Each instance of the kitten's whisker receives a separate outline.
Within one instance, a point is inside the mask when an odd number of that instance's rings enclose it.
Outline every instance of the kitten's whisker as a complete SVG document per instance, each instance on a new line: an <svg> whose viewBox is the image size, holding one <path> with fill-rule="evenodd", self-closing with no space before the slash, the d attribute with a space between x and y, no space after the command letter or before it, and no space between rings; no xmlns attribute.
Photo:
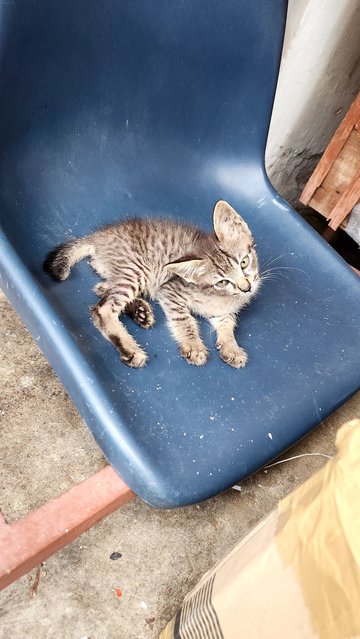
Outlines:
<svg viewBox="0 0 360 639"><path fill-rule="evenodd" d="M274 281L279 282L283 281L276 277L272 276L267 276L260 279L260 282L269 281ZM286 277L285 279L287 279Z"/></svg>
<svg viewBox="0 0 360 639"><path fill-rule="evenodd" d="M270 272L277 272L281 270L295 270L303 273L309 277L310 277L309 273L308 273L302 269L296 267L286 266L276 266L269 269L268 269L261 274L264 275Z"/></svg>
<svg viewBox="0 0 360 639"><path fill-rule="evenodd" d="M310 274L305 271L304 270L297 267L285 266L276 266L278 267L274 267L274 269L279 270L293 270L301 272L310 277Z"/></svg>
<svg viewBox="0 0 360 639"><path fill-rule="evenodd" d="M267 266L272 263L273 260L270 257L269 259L264 262L264 263L260 265L261 268L265 268L263 267Z"/></svg>
<svg viewBox="0 0 360 639"><path fill-rule="evenodd" d="M264 266L268 264L270 264L275 261L279 259L285 255L283 254L284 255L280 255L274 258L270 257L266 260L262 266Z"/></svg>
<svg viewBox="0 0 360 639"><path fill-rule="evenodd" d="M287 255L295 255L292 253L284 253L274 258L270 258L263 263L262 268L265 266L269 265L281 258Z"/></svg>
<svg viewBox="0 0 360 639"><path fill-rule="evenodd" d="M264 272L260 274L260 277L265 277L269 275L275 274L281 276L285 276L285 274L280 272L278 272L272 269L269 270Z"/></svg>

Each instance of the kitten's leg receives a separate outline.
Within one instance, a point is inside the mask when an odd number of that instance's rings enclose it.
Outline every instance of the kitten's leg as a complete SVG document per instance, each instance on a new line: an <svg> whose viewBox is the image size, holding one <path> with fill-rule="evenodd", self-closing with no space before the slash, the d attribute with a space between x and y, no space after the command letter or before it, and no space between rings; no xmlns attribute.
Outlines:
<svg viewBox="0 0 360 639"><path fill-rule="evenodd" d="M134 291L135 284L128 284L124 283L110 289L91 310L91 316L95 325L107 340L111 342L118 351L122 360L126 364L131 367L139 368L145 365L147 360L147 355L128 332L123 324L119 321L119 316L133 299L138 290Z"/></svg>
<svg viewBox="0 0 360 639"><path fill-rule="evenodd" d="M107 282L103 281L98 283L93 287L93 289L94 293L98 296L101 297L105 295L110 289L111 288L109 284Z"/></svg>
<svg viewBox="0 0 360 639"><path fill-rule="evenodd" d="M165 285L158 295L159 302L166 315L169 327L175 339L179 346L181 355L190 363L199 366L206 364L208 354L205 346L201 339L197 322L191 314L184 301L178 293Z"/></svg>
<svg viewBox="0 0 360 639"><path fill-rule="evenodd" d="M234 331L236 324L236 316L231 314L218 317L213 317L208 320L215 329L217 333L217 338L216 345L220 352L220 356L222 360L231 366L237 368L241 368L245 366L248 358L246 352L237 343L234 336Z"/></svg>
<svg viewBox="0 0 360 639"><path fill-rule="evenodd" d="M155 322L155 318L150 304L141 298L135 298L132 302L128 303L125 309L125 313L128 315L140 326L147 329L153 326ZM92 290L100 297L104 296L110 290L111 286L107 282L103 281L96 284Z"/></svg>
<svg viewBox="0 0 360 639"><path fill-rule="evenodd" d="M147 329L153 326L155 322L155 318L151 307L149 303L144 300L140 298L136 298L133 302L129 303L126 307L125 312L140 326Z"/></svg>

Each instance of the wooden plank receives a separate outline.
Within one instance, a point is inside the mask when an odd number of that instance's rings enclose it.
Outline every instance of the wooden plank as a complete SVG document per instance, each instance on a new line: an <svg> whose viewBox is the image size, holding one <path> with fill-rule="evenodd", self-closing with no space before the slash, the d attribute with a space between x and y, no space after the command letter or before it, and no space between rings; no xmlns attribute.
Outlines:
<svg viewBox="0 0 360 639"><path fill-rule="evenodd" d="M344 192L331 212L328 219L330 221L329 226L335 231L341 223L352 209L360 200L360 168L355 177Z"/></svg>
<svg viewBox="0 0 360 639"><path fill-rule="evenodd" d="M360 167L360 140L356 131L353 129L345 145L339 154L329 172L319 187L315 192L309 203L310 206L327 218L330 214L339 199L348 187L356 175Z"/></svg>
<svg viewBox="0 0 360 639"><path fill-rule="evenodd" d="M135 496L131 489L127 486L109 465L98 472L53 500L42 506L11 525L0 519L0 589L4 588L39 564L55 552L71 542L96 523L130 500Z"/></svg>
<svg viewBox="0 0 360 639"><path fill-rule="evenodd" d="M359 121L360 115L360 93L359 93L339 126L322 156L318 164L307 183L300 197L300 202L307 206L316 190L321 184L331 168L348 138L355 125Z"/></svg>

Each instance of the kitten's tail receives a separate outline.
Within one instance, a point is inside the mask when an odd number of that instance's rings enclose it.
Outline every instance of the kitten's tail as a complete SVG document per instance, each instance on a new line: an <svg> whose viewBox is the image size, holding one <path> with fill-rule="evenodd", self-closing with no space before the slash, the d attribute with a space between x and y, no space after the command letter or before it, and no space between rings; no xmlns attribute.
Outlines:
<svg viewBox="0 0 360 639"><path fill-rule="evenodd" d="M63 281L69 277L71 269L76 263L85 258L94 255L95 250L95 246L89 242L87 238L69 241L58 246L48 254L43 264L44 269L55 281Z"/></svg>

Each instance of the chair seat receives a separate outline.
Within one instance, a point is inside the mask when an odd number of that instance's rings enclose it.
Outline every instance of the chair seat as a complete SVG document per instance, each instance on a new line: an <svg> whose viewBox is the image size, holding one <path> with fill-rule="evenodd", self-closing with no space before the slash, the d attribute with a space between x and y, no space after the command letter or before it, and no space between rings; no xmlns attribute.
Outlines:
<svg viewBox="0 0 360 639"><path fill-rule="evenodd" d="M158 2L156 12L145 0L80 4L65 0L61 3L35 1L4 5L4 43L0 63L2 172L1 207L1 285L57 372L106 457L121 476L146 502L158 507L172 507L201 501L223 491L262 466L308 433L359 388L359 283L355 274L275 192L264 175L263 156L279 60L285 15L285 2L262 0L184 3ZM69 280L60 284L50 281L41 268L43 257L56 244L128 215L178 217L210 230L213 203L220 198L228 200L246 219L254 234L263 268L276 268L271 279L266 279L255 301L240 314L237 338L249 355L248 367L235 371L220 361L209 324L201 323L202 335L211 352L208 364L198 369L182 360L157 307L155 327L147 333L127 319L128 328L150 355L148 366L141 370L129 370L119 360L117 353L91 325L88 308L96 299L91 289L97 278L85 262L75 267Z"/></svg>

